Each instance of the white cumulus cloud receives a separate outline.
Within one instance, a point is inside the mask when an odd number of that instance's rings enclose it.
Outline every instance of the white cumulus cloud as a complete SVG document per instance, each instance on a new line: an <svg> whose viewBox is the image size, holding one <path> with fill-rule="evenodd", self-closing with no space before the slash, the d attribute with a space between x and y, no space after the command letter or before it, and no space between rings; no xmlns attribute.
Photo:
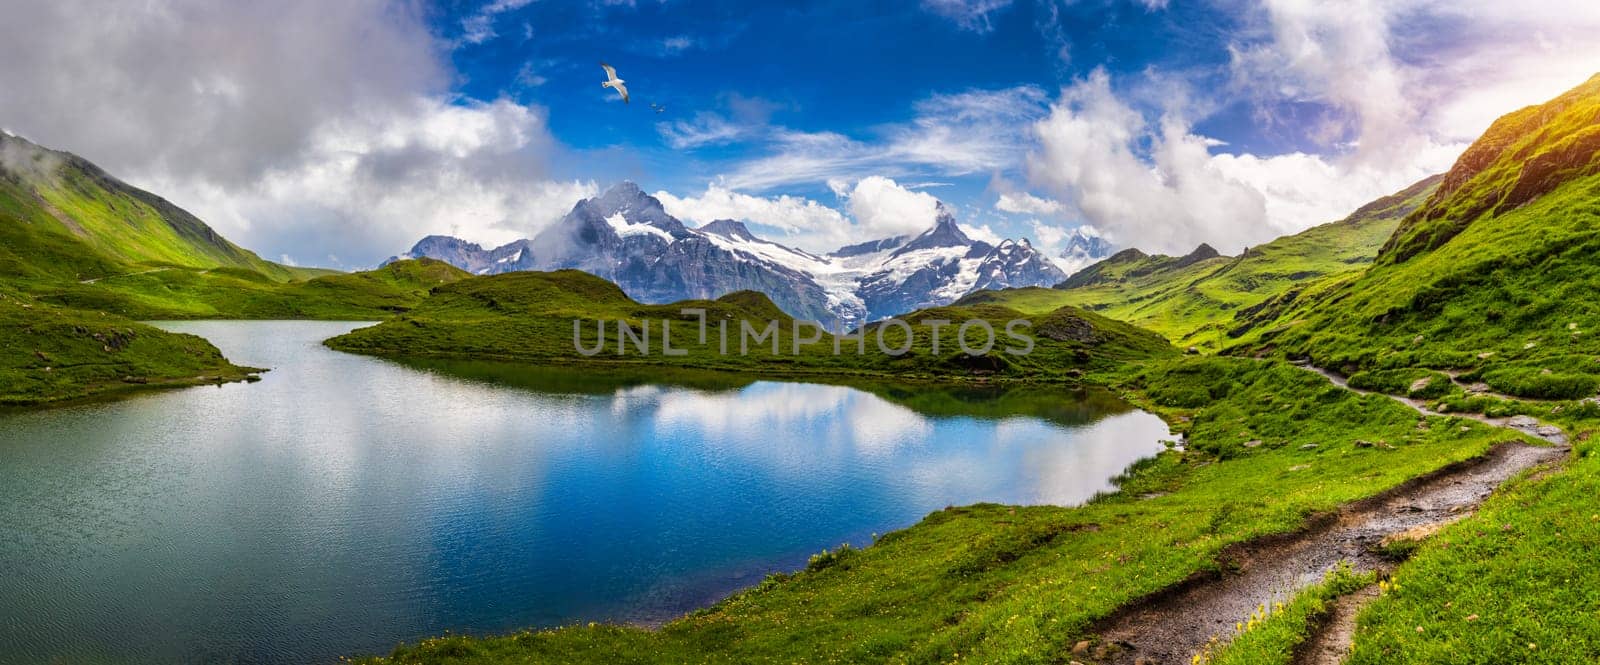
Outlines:
<svg viewBox="0 0 1600 665"><path fill-rule="evenodd" d="M999 211L1012 213L1045 216L1052 216L1059 215L1066 211L1066 207L1058 201L1039 197L1027 192L1005 192L1000 194L994 207Z"/></svg>
<svg viewBox="0 0 1600 665"><path fill-rule="evenodd" d="M1035 125L1039 146L1029 157L1027 171L1030 181L1074 207L1085 219L1116 242L1166 253L1185 253L1204 241L1227 253L1341 217L1362 204L1447 167L1455 152L1451 147L1426 146L1403 163L1375 165L1356 159L1339 160L1301 153L1270 156L1211 154L1215 143L1195 133L1182 117L1171 113L1153 121L1118 98L1105 71L1099 70L1064 90L1048 117Z"/></svg>
<svg viewBox="0 0 1600 665"><path fill-rule="evenodd" d="M529 234L561 214L594 185L548 177L546 158L557 149L540 106L507 100L478 101L454 95L446 42L431 34L421 10L412 3L386 0L247 2L240 0L168 0L110 5L84 0L61 0L11 6L0 26L0 112L9 128L41 144L78 153L130 182L160 194L197 214L225 236L266 256L343 257L347 267L365 267L409 247L421 234L457 232L471 240L492 243ZM528 1L499 0L485 4L475 16L493 17Z"/></svg>
<svg viewBox="0 0 1600 665"><path fill-rule="evenodd" d="M680 197L664 191L654 193L668 213L686 222L699 226L722 218L751 223L772 230L782 235L778 240L814 251L832 250L847 235L850 223L838 210L806 198L786 195L768 198L737 192L713 183L701 195Z"/></svg>

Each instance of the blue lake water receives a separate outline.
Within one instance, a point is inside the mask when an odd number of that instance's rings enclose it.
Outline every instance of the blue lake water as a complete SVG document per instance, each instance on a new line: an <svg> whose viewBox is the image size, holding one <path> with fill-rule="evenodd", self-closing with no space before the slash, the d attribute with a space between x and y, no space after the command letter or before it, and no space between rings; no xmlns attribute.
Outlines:
<svg viewBox="0 0 1600 665"><path fill-rule="evenodd" d="M329 662L447 631L478 634L593 620L656 622L709 603L774 571L797 569L815 551L904 527L945 506L975 503L1074 504L1089 498L1132 462L1159 450L1169 431L1160 420L1102 393L942 390L930 386L866 388L721 379L675 385L634 378L577 376L472 363L410 365L332 352L318 342L361 325L317 322L185 322L162 326L207 337L237 363L271 369L260 383L186 389L51 410L0 415L0 662Z"/></svg>

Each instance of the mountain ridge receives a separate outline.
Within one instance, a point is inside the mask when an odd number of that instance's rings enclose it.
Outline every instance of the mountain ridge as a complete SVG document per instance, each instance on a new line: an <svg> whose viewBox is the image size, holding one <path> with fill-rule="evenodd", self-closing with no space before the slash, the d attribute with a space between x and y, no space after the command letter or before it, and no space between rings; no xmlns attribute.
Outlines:
<svg viewBox="0 0 1600 665"><path fill-rule="evenodd" d="M1066 276L1029 242L1006 241L997 246L969 238L943 203L938 204L933 226L920 234L882 239L844 247L826 255L816 255L759 237L740 220L720 219L692 229L666 212L660 201L626 180L598 196L578 202L562 220L528 240L519 240L490 250L449 236L427 236L404 254L389 259L428 257L446 261L478 276L533 270L578 269L618 283L630 296L647 303L716 297L743 289L765 292L785 311L797 317L845 327L921 308L946 304L976 289L1049 284Z"/></svg>
<svg viewBox="0 0 1600 665"><path fill-rule="evenodd" d="M1073 304L1162 333L1181 346L1193 346L1197 350L1216 350L1228 345L1244 319L1288 293L1298 293L1323 280L1360 271L1370 264L1403 218L1419 207L1442 178L1442 174L1424 179L1396 193L1368 203L1342 219L1249 248L1236 257L1225 257L1205 243L1183 256L1150 255L1135 248L1125 249L1081 270L1050 289L1029 288L972 293L957 303L988 302L1013 306L1026 311L1042 311L1064 304Z"/></svg>

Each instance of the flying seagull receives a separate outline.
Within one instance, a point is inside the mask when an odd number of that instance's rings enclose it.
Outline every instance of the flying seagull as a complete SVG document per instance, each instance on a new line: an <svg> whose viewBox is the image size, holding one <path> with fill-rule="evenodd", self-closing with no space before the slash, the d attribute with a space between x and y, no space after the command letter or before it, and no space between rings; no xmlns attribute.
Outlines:
<svg viewBox="0 0 1600 665"><path fill-rule="evenodd" d="M615 69L608 64L601 62L601 66L607 74L608 79L602 83L602 87L607 87L615 89L621 96L625 104L629 102L629 94L624 84L624 80L618 78Z"/></svg>
<svg viewBox="0 0 1600 665"><path fill-rule="evenodd" d="M654 112L658 114L664 112L665 108L653 102L651 102L650 105Z"/></svg>

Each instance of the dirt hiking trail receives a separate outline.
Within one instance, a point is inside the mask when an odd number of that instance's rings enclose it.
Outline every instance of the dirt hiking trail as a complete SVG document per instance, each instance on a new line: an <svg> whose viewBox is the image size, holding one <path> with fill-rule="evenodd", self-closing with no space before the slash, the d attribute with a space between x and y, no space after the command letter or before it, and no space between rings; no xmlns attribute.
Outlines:
<svg viewBox="0 0 1600 665"><path fill-rule="evenodd" d="M1346 505L1336 514L1315 519L1306 530L1231 547L1221 555L1223 574L1199 575L1172 588L1135 601L1095 625L1093 632L1101 637L1090 650L1079 649L1069 660L1122 665L1186 665L1214 636L1225 643L1259 606L1289 601L1299 590L1319 581L1341 561L1347 561L1358 571L1389 572L1397 563L1378 552L1378 546L1389 536L1423 536L1470 514L1505 481L1525 471L1561 461L1567 453L1566 437L1558 430L1529 419L1478 419L1554 443L1540 447L1519 442L1501 443L1480 457L1446 466L1373 497ZM1364 591L1342 598L1322 626L1297 652L1297 663L1340 663L1353 637L1355 613L1374 594ZM1308 367L1346 388L1342 377ZM1433 414L1419 402L1395 398L1425 413Z"/></svg>

